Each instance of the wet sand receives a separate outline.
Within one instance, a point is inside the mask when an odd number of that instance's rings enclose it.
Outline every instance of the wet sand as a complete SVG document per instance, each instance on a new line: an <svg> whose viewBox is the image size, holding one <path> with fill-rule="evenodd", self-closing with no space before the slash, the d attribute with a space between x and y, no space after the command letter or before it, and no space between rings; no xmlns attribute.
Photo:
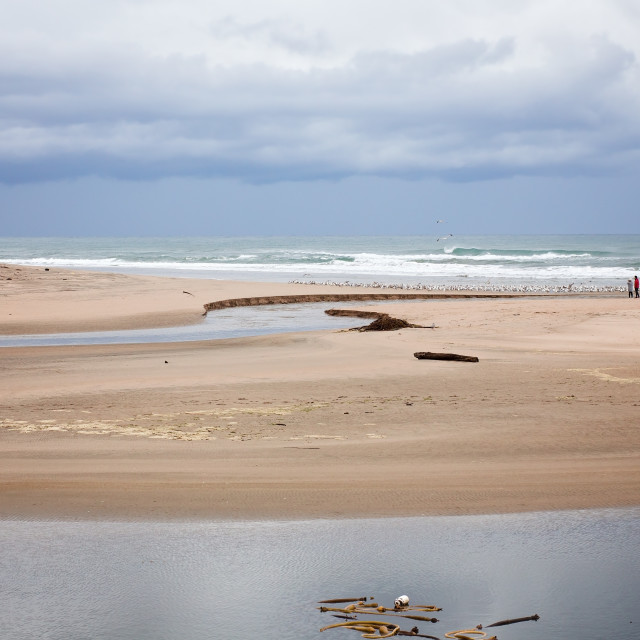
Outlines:
<svg viewBox="0 0 640 640"><path fill-rule="evenodd" d="M624 294L450 298L385 304L362 301L362 310L381 310L414 323L436 327L385 332L327 331L188 343L51 347L8 347L0 349L0 517L41 518L297 518L489 513L640 505L640 333L637 329L640 303ZM230 298L351 293L331 286L145 277L0 265L0 334L15 334L141 328L201 322L205 304ZM419 360L412 355L419 350L478 356L479 363Z"/></svg>

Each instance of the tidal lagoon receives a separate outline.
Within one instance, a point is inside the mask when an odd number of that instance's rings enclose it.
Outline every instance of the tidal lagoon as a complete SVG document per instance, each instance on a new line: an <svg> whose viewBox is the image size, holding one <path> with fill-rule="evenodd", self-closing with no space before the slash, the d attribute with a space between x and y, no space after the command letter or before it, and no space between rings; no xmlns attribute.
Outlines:
<svg viewBox="0 0 640 640"><path fill-rule="evenodd" d="M437 623L387 618L409 630L416 624L422 633L442 638L447 631L488 625L499 620L539 614L540 620L484 630L503 640L526 640L537 638L600 640L607 638L630 640L638 638L638 595L640 591L640 509L532 513L505 515L336 520L204 522L1 521L0 526L0 626L3 636L15 640L45 639L50 640L191 640L261 638L265 640L340 639L361 637L346 629L333 629L320 633L319 629L339 620L319 611L317 600L339 597L370 597L391 608L395 597L407 593L412 602L442 606Z"/></svg>

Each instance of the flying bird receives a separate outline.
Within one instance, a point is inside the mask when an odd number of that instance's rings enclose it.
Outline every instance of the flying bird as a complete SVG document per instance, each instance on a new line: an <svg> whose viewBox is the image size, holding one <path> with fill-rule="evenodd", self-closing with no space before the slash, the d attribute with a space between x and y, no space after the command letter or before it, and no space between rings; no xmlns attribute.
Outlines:
<svg viewBox="0 0 640 640"><path fill-rule="evenodd" d="M436 221L437 224L441 223L443 223L446 221L439 219L437 220Z"/></svg>
<svg viewBox="0 0 640 640"><path fill-rule="evenodd" d="M438 242L442 240L445 240L450 237L453 237L453 234L448 234L448 235L438 238L437 239Z"/></svg>

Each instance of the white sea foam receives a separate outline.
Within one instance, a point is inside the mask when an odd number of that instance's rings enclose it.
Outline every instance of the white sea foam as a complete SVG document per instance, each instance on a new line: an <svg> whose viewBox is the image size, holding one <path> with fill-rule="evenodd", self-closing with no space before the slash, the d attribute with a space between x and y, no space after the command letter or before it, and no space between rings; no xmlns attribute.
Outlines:
<svg viewBox="0 0 640 640"><path fill-rule="evenodd" d="M147 238L101 239L30 238L22 239L0 238L0 262L37 266L118 271L122 272L214 278L286 281L305 278L315 280L349 281L364 284L377 282L475 287L495 282L517 286L539 285L558 286L624 286L627 279L640 271L640 236L459 236L450 244L438 243L434 237L392 237L226 238Z"/></svg>
<svg viewBox="0 0 640 640"><path fill-rule="evenodd" d="M165 272L176 271L186 274L193 271L200 271L212 274L225 274L233 272L285 274L321 274L347 277L362 276L374 277L389 276L416 278L455 278L462 277L480 279L507 278L521 280L567 279L571 280L614 279L621 280L628 277L630 270L613 267L554 265L547 266L539 265L536 269L498 264L485 265L450 263L415 263L389 259L365 262L317 264L282 263L270 264L240 262L218 263L195 262L191 263L157 262L143 263L113 259L95 260L46 259L21 261L22 264L79 269L100 269L117 268L127 270L141 270Z"/></svg>

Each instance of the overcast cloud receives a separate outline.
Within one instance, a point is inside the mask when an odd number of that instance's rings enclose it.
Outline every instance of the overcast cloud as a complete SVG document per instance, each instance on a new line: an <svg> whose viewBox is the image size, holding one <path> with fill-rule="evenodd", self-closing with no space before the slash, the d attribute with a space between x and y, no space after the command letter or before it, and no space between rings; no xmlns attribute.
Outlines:
<svg viewBox="0 0 640 640"><path fill-rule="evenodd" d="M23 0L19 3L3 1L0 25L0 178L8 185L91 175L133 179L194 176L235 178L253 183L372 176L469 181L516 175L557 176L611 174L638 164L640 144L640 5L634 0L585 0L579 3L550 0L397 0L392 3L270 0L237 2L188 0Z"/></svg>

